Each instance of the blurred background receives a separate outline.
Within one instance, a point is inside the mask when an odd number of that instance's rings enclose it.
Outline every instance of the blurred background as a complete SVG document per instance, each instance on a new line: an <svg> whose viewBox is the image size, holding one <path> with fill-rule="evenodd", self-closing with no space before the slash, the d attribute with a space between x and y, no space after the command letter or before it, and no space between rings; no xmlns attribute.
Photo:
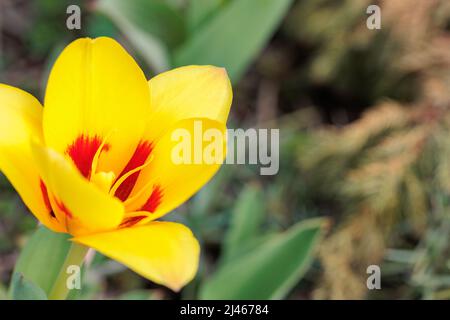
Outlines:
<svg viewBox="0 0 450 320"><path fill-rule="evenodd" d="M449 299L450 293L450 2L446 0L102 0L96 1L54 0L0 0L0 81L27 90L43 101L47 76L55 58L66 44L78 37L110 36L118 40L139 62L148 78L179 65L210 64L226 67L234 86L234 99L229 128L280 128L280 172L274 176L260 176L258 166L226 165L202 191L166 218L183 222L192 228L202 245L201 265L196 279L178 294L149 282L124 267L97 254L84 274L84 287L75 297L82 299L200 299L204 298L301 299ZM19 253L35 230L36 223L6 179L0 178L0 298L4 297ZM73 3L81 7L81 30L67 30L67 7ZM366 8L372 4L381 7L381 30L368 30ZM381 269L381 290L367 290L368 265L378 265Z"/></svg>

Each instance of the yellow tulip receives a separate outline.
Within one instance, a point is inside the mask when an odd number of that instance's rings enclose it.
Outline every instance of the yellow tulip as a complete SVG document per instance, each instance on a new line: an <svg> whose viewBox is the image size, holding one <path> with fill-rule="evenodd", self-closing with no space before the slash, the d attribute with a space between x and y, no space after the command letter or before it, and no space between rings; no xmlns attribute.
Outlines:
<svg viewBox="0 0 450 320"><path fill-rule="evenodd" d="M93 248L125 265L146 278L177 291L195 277L199 258L199 246L191 231L181 224L154 220L176 208L198 191L217 171L221 164L175 164L169 159L173 143L169 133L178 128L193 130L194 121L201 120L204 127L219 129L224 133L232 99L231 85L225 69L211 66L186 66L160 74L148 81L134 59L113 39L102 37L94 39L85 38L76 40L67 46L55 62L48 81L43 108L37 99L22 90L0 83L0 169L18 192L26 205L41 223L53 231L72 234L74 243Z"/></svg>

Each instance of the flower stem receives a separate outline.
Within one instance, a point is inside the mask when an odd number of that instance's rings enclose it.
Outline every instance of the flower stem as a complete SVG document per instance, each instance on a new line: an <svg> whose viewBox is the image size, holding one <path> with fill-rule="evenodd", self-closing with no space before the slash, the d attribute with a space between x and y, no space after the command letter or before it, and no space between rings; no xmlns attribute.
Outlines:
<svg viewBox="0 0 450 320"><path fill-rule="evenodd" d="M67 279L69 275L67 273L67 268L72 265L76 265L81 268L84 259L89 248L75 243L72 243L63 265L60 270L52 289L48 297L49 300L63 300L67 297L69 290L67 283Z"/></svg>

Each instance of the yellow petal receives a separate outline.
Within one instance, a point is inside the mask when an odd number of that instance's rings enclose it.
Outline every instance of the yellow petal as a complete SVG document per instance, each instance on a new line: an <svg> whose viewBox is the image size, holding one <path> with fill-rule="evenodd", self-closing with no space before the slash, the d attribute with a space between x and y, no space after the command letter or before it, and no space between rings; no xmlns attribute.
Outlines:
<svg viewBox="0 0 450 320"><path fill-rule="evenodd" d="M186 201L211 179L220 167L226 154L226 128L223 123L208 119L197 119L186 119L179 122L174 126L156 143L152 152L152 161L141 171L136 185L130 197L125 203L127 212L136 211L148 211L150 220L156 219L176 208ZM184 150L179 149L186 142L190 143L188 149ZM190 163L182 162L184 156L187 156L186 160L191 159ZM211 139L210 133L216 133L215 137ZM211 159L210 155L216 157ZM217 153L212 151L216 149Z"/></svg>
<svg viewBox="0 0 450 320"><path fill-rule="evenodd" d="M54 198L52 204L55 209L66 215L65 221L68 232L74 235L85 234L113 229L119 225L123 218L124 214L124 208L122 203L83 178L81 174L76 170L75 166L60 154L51 149L32 143L32 150L34 158L42 177L48 188ZM60 217L61 213L56 216Z"/></svg>
<svg viewBox="0 0 450 320"><path fill-rule="evenodd" d="M98 166L99 171L108 172L113 171L117 176L127 163L143 134L146 122L145 117L149 111L149 103L150 99L148 85L144 74L130 55L113 39L102 37L95 39L84 38L76 40L66 47L55 63L51 72L47 87L43 120L43 128L45 140L48 146L61 153L69 153L77 166L85 176L89 175L93 158L99 146L106 138L106 147L100 158Z"/></svg>
<svg viewBox="0 0 450 320"><path fill-rule="evenodd" d="M20 195L24 202L33 214L45 225L49 228L55 231L63 231L51 214L51 209L48 203L48 199L43 189L38 171L32 157L29 142L30 138L42 141L42 107L38 101L31 95L19 89L1 84L0 86L0 169L5 175Z"/></svg>
<svg viewBox="0 0 450 320"><path fill-rule="evenodd" d="M158 75L149 81L151 100L151 112L146 133L147 140L152 141L159 137L166 129L171 127L178 121L189 118L207 118L221 122L226 124L232 100L232 89L231 84L225 69L211 66L185 66Z"/></svg>
<svg viewBox="0 0 450 320"><path fill-rule="evenodd" d="M199 254L200 249L197 241L190 230L181 224L170 222L153 222L149 224L132 228L124 228L109 232L73 238L73 241L93 248L105 255L125 265L142 276L159 284L165 285L176 292L193 279L198 268Z"/></svg>

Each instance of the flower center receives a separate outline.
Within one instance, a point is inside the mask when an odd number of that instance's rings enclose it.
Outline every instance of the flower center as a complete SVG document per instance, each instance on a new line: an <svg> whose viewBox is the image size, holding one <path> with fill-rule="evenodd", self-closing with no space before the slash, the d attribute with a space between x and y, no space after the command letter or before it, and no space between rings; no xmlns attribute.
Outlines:
<svg viewBox="0 0 450 320"><path fill-rule="evenodd" d="M154 145L148 141L141 141L137 146L134 153L127 164L118 176L113 172L105 172L101 171L97 172L100 157L103 152L108 152L111 147L107 142L108 138L112 133L111 132L103 136L96 135L92 137L82 133L66 150L66 154L71 157L76 166L86 179L92 182L101 190L117 198L122 201L126 201L129 197L136 183L140 173L152 160L151 153Z"/></svg>
<svg viewBox="0 0 450 320"><path fill-rule="evenodd" d="M116 175L112 172L104 172L102 171L91 175L91 182L95 184L99 189L107 193L108 193L112 186L112 185L116 178Z"/></svg>

